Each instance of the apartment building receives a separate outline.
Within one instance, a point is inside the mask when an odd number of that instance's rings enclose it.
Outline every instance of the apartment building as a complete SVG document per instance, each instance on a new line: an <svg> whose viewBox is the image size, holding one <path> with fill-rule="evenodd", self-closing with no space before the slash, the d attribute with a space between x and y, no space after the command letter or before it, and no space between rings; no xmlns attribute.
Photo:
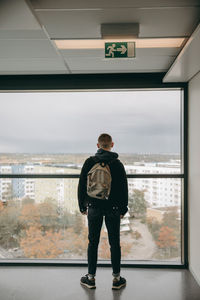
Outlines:
<svg viewBox="0 0 200 300"><path fill-rule="evenodd" d="M1 178L0 181L0 198L3 203L4 203L11 197L12 189L12 179L8 178ZM11 174L12 172L12 168L9 166L0 166L0 173L3 174Z"/></svg>
<svg viewBox="0 0 200 300"><path fill-rule="evenodd" d="M135 188L139 190L144 191L145 196L145 200L148 202L149 206L154 208L159 207L179 206L181 203L181 179L177 178L143 178L139 179L129 178L128 182L129 192L130 196ZM125 167L127 174L175 174L180 173L180 165L176 162L166 162L162 163L145 163L133 165L126 165Z"/></svg>

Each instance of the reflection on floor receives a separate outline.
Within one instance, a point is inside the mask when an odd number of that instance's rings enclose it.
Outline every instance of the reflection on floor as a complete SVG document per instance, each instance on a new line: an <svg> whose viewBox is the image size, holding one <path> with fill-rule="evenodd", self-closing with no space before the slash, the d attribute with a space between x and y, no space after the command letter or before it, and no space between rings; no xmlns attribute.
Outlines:
<svg viewBox="0 0 200 300"><path fill-rule="evenodd" d="M111 268L98 267L96 274L96 290L90 290L80 284L80 277L87 273L87 267L58 267L54 266L34 267L11 267L2 266L0 269L0 300L68 300L66 299L75 300L126 300L185 300L200 300L200 288L188 270L161 269L121 268L121 275L127 279L127 286L118 291L112 290L112 272Z"/></svg>

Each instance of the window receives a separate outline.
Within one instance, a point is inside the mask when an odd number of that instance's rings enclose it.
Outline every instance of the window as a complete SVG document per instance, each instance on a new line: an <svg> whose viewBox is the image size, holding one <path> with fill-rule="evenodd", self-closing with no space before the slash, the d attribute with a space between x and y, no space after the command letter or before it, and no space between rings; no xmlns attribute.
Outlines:
<svg viewBox="0 0 200 300"><path fill-rule="evenodd" d="M183 260L181 232L183 224L182 218L184 178L183 149L183 102L181 89L168 89L166 90L128 90L73 92L36 92L2 93L0 103L1 107L0 114L1 125L8 124L10 126L0 126L0 135L2 139L0 146L0 224L3 237L0 242L0 247L9 252L12 259L86 259L87 242L87 219L79 213L77 198L77 186L79 174L84 160L96 151L96 141L99 134L106 131L111 134L115 143L114 149L119 155L120 159L124 164L128 179L129 191L129 211L121 222L122 261L147 261L161 263L166 261L181 264ZM109 260L108 244L106 228L104 223L99 251L99 260ZM14 219L14 224L10 227L10 220ZM28 243L31 239L33 247Z"/></svg>

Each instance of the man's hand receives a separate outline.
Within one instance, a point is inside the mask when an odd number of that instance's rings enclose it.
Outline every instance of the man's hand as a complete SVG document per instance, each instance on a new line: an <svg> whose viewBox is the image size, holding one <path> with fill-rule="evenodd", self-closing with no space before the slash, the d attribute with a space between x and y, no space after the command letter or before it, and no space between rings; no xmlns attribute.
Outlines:
<svg viewBox="0 0 200 300"><path fill-rule="evenodd" d="M87 209L86 211L80 213L83 215L88 215Z"/></svg>
<svg viewBox="0 0 200 300"><path fill-rule="evenodd" d="M122 219L124 216L125 215L120 215L120 219Z"/></svg>

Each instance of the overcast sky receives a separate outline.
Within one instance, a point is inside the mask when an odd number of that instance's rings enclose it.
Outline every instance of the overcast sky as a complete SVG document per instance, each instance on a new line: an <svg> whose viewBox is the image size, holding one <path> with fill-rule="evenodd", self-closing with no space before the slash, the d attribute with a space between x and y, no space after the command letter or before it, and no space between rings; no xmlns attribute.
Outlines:
<svg viewBox="0 0 200 300"><path fill-rule="evenodd" d="M92 153L96 151L96 144L99 134L105 132L111 134L115 143L113 150L120 153L178 153L180 150L180 91L176 90L167 91L132 91L98 92L88 92L16 93L0 93L0 152L59 153L82 153L87 152Z"/></svg>

